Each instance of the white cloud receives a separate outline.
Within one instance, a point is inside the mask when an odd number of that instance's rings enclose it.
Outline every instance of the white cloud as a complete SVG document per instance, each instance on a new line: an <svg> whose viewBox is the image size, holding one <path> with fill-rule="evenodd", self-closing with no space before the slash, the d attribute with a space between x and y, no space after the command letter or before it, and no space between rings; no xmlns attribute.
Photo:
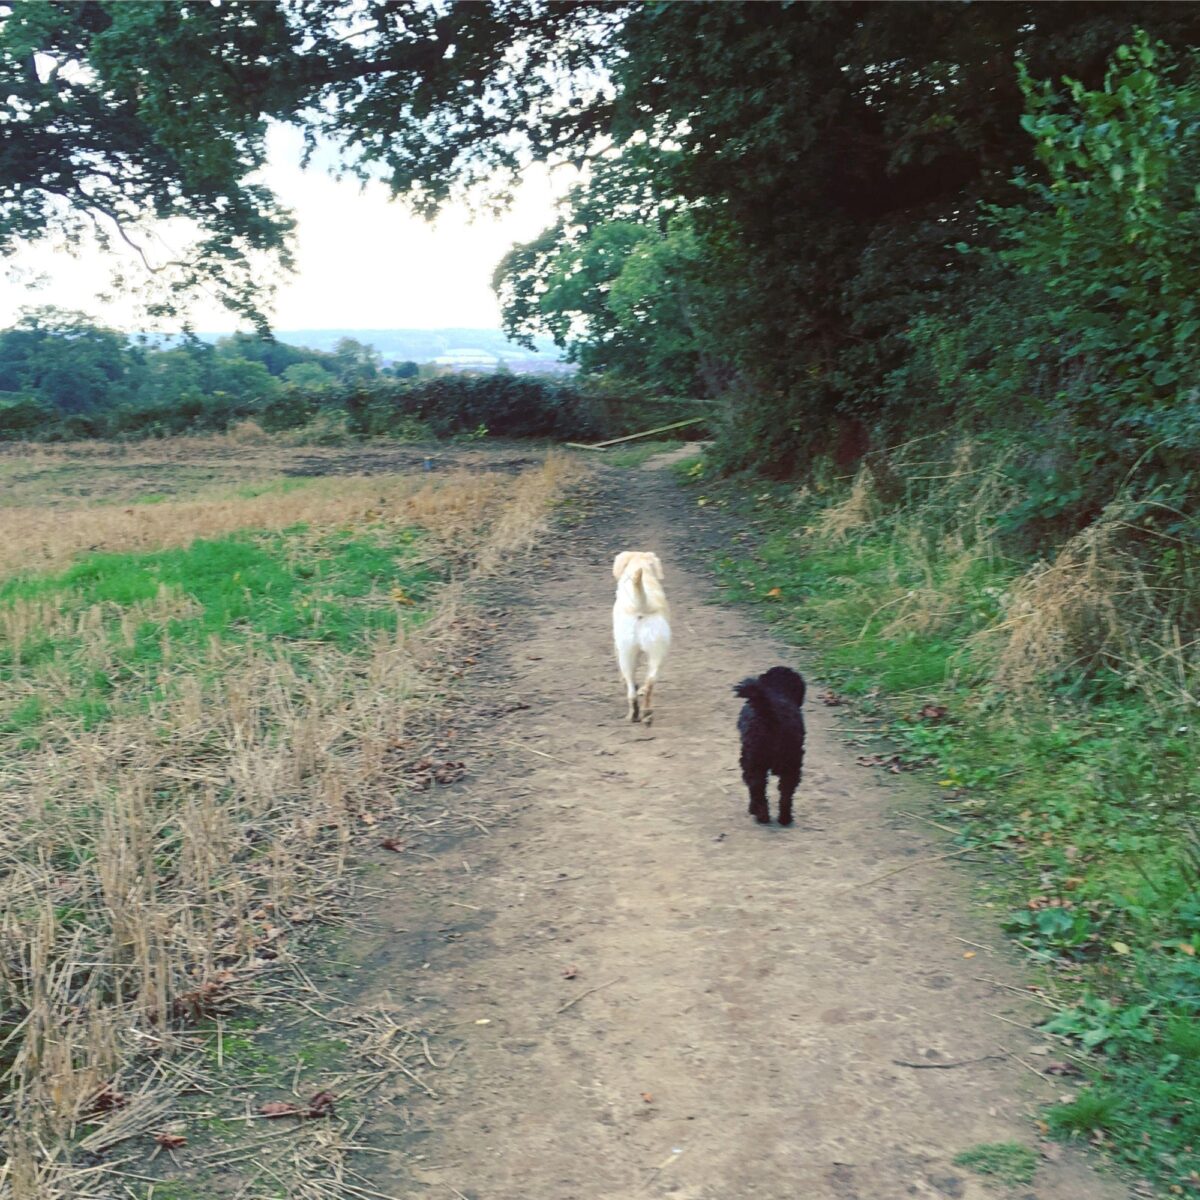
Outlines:
<svg viewBox="0 0 1200 1200"><path fill-rule="evenodd" d="M495 265L513 243L532 239L553 220L553 202L570 184L574 172L535 166L528 171L510 209L499 217L474 216L462 205L450 206L430 225L389 199L384 185L335 180L316 167L300 170L301 141L297 131L278 127L271 131L269 164L262 177L297 217L296 273L278 289L271 322L279 329L499 327L499 311L489 283ZM112 261L93 248L74 258L60 248L34 244L6 263L18 279L0 279L0 325L9 325L23 306L49 304L91 312L110 325L130 329L142 327L133 303L120 297L99 303L95 297L106 290ZM200 303L193 313L196 328L218 330L232 327L231 317L216 305ZM140 269L131 256L123 268L132 278ZM44 284L34 289L20 284L40 274Z"/></svg>

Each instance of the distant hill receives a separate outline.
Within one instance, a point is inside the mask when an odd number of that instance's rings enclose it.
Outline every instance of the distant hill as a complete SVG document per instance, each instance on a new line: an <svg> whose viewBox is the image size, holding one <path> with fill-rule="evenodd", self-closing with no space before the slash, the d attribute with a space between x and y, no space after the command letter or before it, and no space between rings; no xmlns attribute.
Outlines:
<svg viewBox="0 0 1200 1200"><path fill-rule="evenodd" d="M407 361L428 362L451 351L480 350L503 360L526 360L542 358L549 362L560 361L561 353L550 338L535 338L536 353L507 341L502 331L491 329L447 328L426 330L414 329L347 329L276 330L273 335L282 343L331 352L341 338L348 337L376 348L386 362ZM215 341L230 334L209 332L197 335L206 341Z"/></svg>

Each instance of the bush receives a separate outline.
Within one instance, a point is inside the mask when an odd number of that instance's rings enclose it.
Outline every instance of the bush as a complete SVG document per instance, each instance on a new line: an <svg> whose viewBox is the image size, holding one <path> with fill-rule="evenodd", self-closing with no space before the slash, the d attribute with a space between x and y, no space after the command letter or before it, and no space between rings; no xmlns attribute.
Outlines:
<svg viewBox="0 0 1200 1200"><path fill-rule="evenodd" d="M1200 165L1200 85L1184 74L1166 49L1139 33L1131 46L1119 47L1100 89L1067 80L1065 92L1021 75L1028 109L1022 123L1034 140L1044 173L1016 180L1027 202L988 213L998 246L990 251L958 246L980 267L974 278L963 278L954 312L914 319L907 333L913 355L890 379L894 410L911 414L907 437L952 419L1002 441L1019 434L1023 450L1015 461L1026 498L1004 520L1034 545L1049 545L1091 523L1121 493L1153 504L1153 521L1174 537L1183 534L1178 511L1189 508L1200 490L1200 402L1200 211L1195 204ZM1133 520L1151 515L1146 509L1127 514Z"/></svg>
<svg viewBox="0 0 1200 1200"><path fill-rule="evenodd" d="M609 429L600 401L569 385L543 379L505 375L483 376L447 376L421 382L398 394L396 408L427 423L438 436L476 431L482 427L493 436L581 439L603 436Z"/></svg>
<svg viewBox="0 0 1200 1200"><path fill-rule="evenodd" d="M17 440L35 435L36 431L51 427L57 423L57 412L53 407L32 397L16 393L8 393L4 398L0 398L0 440Z"/></svg>
<svg viewBox="0 0 1200 1200"><path fill-rule="evenodd" d="M321 399L328 389L326 385L322 384L317 387L288 386L282 393L263 404L258 412L258 419L264 429L272 432L297 428L309 422L320 407Z"/></svg>

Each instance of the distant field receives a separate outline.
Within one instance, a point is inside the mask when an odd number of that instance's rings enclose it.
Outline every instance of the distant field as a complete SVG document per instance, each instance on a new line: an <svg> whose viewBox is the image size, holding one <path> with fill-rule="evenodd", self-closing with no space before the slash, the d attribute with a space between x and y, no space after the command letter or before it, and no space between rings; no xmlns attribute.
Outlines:
<svg viewBox="0 0 1200 1200"><path fill-rule="evenodd" d="M331 476L421 473L427 459L432 470L503 471L533 462L528 443L499 444L490 440L486 450L469 444L434 443L428 446L375 439L365 445L330 446L296 445L261 435L248 441L231 434L142 440L129 442L0 443L0 509L29 506L80 507L83 503L116 504L191 497L225 489L235 493L267 483L282 487L283 481Z"/></svg>
<svg viewBox="0 0 1200 1200"><path fill-rule="evenodd" d="M404 795L403 731L438 697L437 669L461 636L464 588L510 555L533 545L577 468L561 456L439 447L428 455L409 446L373 444L370 450L230 444L226 439L183 439L127 446L13 448L0 455L5 535L0 563L0 902L5 952L0 959L0 1065L7 1074L0 1114L15 1128L14 1195L57 1194L88 1153L109 1144L107 1091L143 1089L148 1123L156 1113L145 1050L171 1050L176 1033L229 999L295 925L310 922L343 883L349 839L379 801Z"/></svg>

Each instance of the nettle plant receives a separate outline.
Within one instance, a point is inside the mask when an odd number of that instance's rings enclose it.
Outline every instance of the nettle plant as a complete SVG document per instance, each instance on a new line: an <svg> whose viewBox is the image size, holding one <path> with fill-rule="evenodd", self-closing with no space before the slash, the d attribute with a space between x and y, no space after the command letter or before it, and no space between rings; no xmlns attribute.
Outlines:
<svg viewBox="0 0 1200 1200"><path fill-rule="evenodd" d="M1068 453L1073 480L1048 477L1047 487L1059 487L1063 508L1085 497L1108 499L1100 489L1120 484L1136 470L1141 492L1154 488L1179 503L1200 484L1194 465L1200 441L1200 93L1194 74L1195 60L1180 61L1164 46L1138 31L1132 44L1117 48L1102 87L1094 90L1067 78L1061 87L1035 80L1018 64L1027 109L1021 124L1035 140L1042 177L1017 176L1029 204L990 212L1001 236L998 260L1038 286L1045 308L1028 314L1017 355L1027 364L1026 382L1043 381L1024 397L1040 409L1044 426ZM1039 499L1053 506L1054 494Z"/></svg>

